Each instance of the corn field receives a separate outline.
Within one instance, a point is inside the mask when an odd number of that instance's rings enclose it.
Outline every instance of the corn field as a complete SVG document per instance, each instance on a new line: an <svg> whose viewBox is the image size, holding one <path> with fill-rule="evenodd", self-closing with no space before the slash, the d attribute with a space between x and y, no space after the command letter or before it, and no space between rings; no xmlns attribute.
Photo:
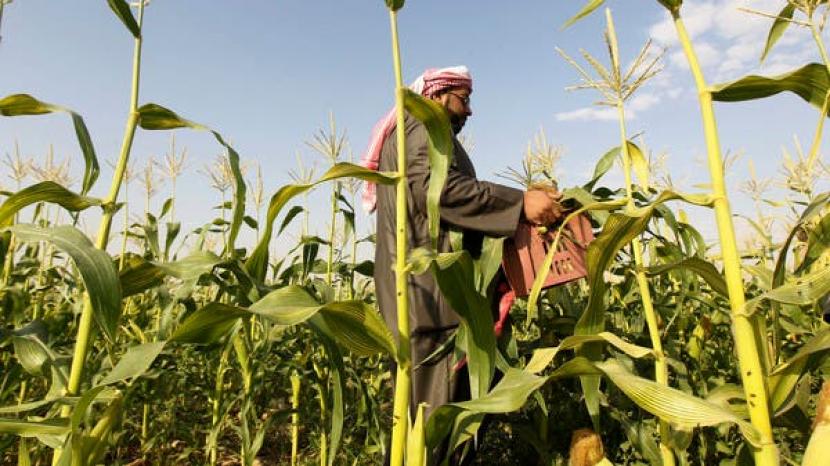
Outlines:
<svg viewBox="0 0 830 466"><path fill-rule="evenodd" d="M573 70L574 92L589 93L617 114L617 147L596 149L594 173L580 185L559 187L568 216L546 229L560 242L568 220L587 215L597 238L586 249L587 277L561 286L542 288L556 246L552 247L528 297L512 303L511 323L497 339L490 308L505 239L488 238L479 258L463 250L406 249L406 171L376 172L352 163L345 134L333 117L306 143L326 165L321 169L300 165L288 183L267 198L260 169L255 171L220 132L163 105L146 100L141 87L143 24L153 20L152 3L109 0L104 5L133 41L129 106L112 179L99 179L101 157L80 113L36 98L37 90L0 97L0 120L58 113L77 137L83 179L71 180L66 163L49 154L42 165L7 147L3 171L15 188L0 193L0 464L59 466L204 464L209 465L427 465L428 452L445 443L458 456L477 446L474 464L535 465L830 465L830 326L830 209L829 172L821 156L825 120L830 114L830 64L822 34L830 8L825 0L785 0L775 12L747 12L767 17L770 27L762 61L792 28L808 29L821 60L776 76L746 76L724 84L706 81L684 21L683 0L656 0L639 6L669 15L696 87L710 184L694 192L680 192L657 171L651 151L627 127L631 98L662 70L664 56L648 41L635 56L621 56L611 8L623 2L590 0L564 26L605 13L604 56L557 50ZM787 195L770 201L765 189L772 181L753 178L743 188L757 204L752 244L739 244L727 186L714 102L739 103L789 92L804 100L803 113L815 116L814 139L783 160L778 181ZM408 414L411 372L419 363L410 356L406 282L411 274L432 274L462 323L443 351L466 361L473 399L435 407L430 416ZM397 246L398 329L388 329L375 304L372 262L357 252L375 242L356 216L362 181L396 186L399 215ZM390 21L391 67L399 128L407 111L424 123L430 135L430 233L436 236L440 217L439 199L454 145L449 121L441 106L406 89L402 79L398 16L406 14L405 0L384 0ZM133 160L133 142L149 131L197 131L214 140L221 155L212 161L199 160L172 140L165 156L137 168ZM176 203L176 179L198 165L220 203L215 217L193 231L183 231ZM523 188L554 185L560 154L542 133L529 146L524 160L500 175ZM705 212L705 221L717 225L718 240L707 242L686 213L691 207ZM146 199L127 199L129 183L140 183ZM98 230L88 234L79 225L80 214L94 219ZM325 192L326 205L309 206L307 194ZM308 219L311 210L329 219L319 231ZM0 27L14 2L0 0ZM622 174L623 186L607 186L608 173ZM150 198L163 192L166 201L154 212ZM766 206L774 203L786 214L771 219ZM772 222L788 231L782 239L772 235ZM406 167L400 131L398 167ZM95 185L106 193L102 198L89 195Z"/></svg>

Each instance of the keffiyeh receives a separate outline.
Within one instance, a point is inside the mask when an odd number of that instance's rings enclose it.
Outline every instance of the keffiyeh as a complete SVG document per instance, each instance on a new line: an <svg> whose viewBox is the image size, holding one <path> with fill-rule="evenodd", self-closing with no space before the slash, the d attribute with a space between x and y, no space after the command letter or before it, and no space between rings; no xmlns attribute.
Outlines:
<svg viewBox="0 0 830 466"><path fill-rule="evenodd" d="M409 86L410 90L427 98L431 98L450 88L466 88L472 91L472 78L466 66L455 66L441 69L428 69ZM372 170L378 170L381 150L386 139L392 132L396 124L396 110L394 107L373 127L368 148L361 161L363 166ZM364 209L368 212L373 212L376 207L376 183L365 182L362 200Z"/></svg>

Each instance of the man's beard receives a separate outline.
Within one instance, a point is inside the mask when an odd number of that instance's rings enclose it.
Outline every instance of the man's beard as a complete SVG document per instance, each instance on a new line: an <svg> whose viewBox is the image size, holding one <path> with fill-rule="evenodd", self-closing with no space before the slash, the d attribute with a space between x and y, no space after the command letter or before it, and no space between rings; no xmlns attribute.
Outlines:
<svg viewBox="0 0 830 466"><path fill-rule="evenodd" d="M452 117L451 116L450 121L454 134L458 135L463 128L466 122L466 118L462 117Z"/></svg>

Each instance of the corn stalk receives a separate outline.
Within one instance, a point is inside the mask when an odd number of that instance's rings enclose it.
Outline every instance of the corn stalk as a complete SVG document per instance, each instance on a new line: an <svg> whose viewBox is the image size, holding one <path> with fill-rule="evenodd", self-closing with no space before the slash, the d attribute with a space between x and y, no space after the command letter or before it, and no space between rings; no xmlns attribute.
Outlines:
<svg viewBox="0 0 830 466"><path fill-rule="evenodd" d="M712 102L712 95L705 80L691 41L681 17L679 5L670 9L677 34L696 84L703 123L708 156L708 162L714 198L714 207L722 253L724 271L733 319L735 340L741 376L751 421L760 436L760 445L752 448L756 465L766 466L779 464L778 453L772 436L770 406L761 354L760 343L765 341L765 335L756 326L758 318L744 312L745 299L740 262L730 206L727 195L717 127Z"/></svg>
<svg viewBox="0 0 830 466"><path fill-rule="evenodd" d="M407 183L406 172L404 94L405 88L403 83L397 21L397 10L403 6L403 2L388 2L392 43L393 64L396 88L395 97L396 108L397 178L395 183L396 191L396 262L395 266L396 282L397 330L398 335L397 366L393 411L393 423L391 449L391 466L401 466L404 460L409 424L408 416L411 391L411 362L408 289L408 272L406 267L407 251L407 202L406 195Z"/></svg>
<svg viewBox="0 0 830 466"><path fill-rule="evenodd" d="M299 430L299 417L300 399L301 377L295 370L290 377L292 392L291 402L293 411L291 415L291 466L298 466Z"/></svg>
<svg viewBox="0 0 830 466"><path fill-rule="evenodd" d="M107 246L113 217L115 211L112 207L118 198L120 187L125 174L136 129L139 121L138 102L142 42L142 38L139 34L134 40L133 67L129 113L118 160L109 193L104 200L104 208L97 235L95 244L98 249L105 250ZM78 326L78 330L66 392L66 396L78 396L82 380L84 366L93 335L93 307L88 291L84 299L84 303ZM139 2L137 23L140 31L143 23L145 2ZM72 410L72 406L64 406L60 412L63 417L69 416ZM53 458L53 465L59 461L61 449L56 449Z"/></svg>
<svg viewBox="0 0 830 466"><path fill-rule="evenodd" d="M819 149L822 137L824 122L830 109L830 90L825 95L824 103L822 107L814 137L808 158L807 167L808 171L812 171L813 167L819 156ZM805 12L808 16L810 32L819 52L822 62L830 74L830 61L821 34L821 29L816 23L813 17L814 11L814 6L808 3L809 10Z"/></svg>
<svg viewBox="0 0 830 466"><path fill-rule="evenodd" d="M641 298L655 360L655 380L662 385L668 386L668 370L666 358L663 352L657 318L647 279L644 271L643 248L638 236L631 241L636 268L635 275ZM624 103L624 95L620 93L616 102L620 135L620 149L622 157L625 180L627 202L627 208L631 209L635 208L633 193L632 168L632 159L631 148L628 141ZM619 78L621 74L616 34L610 9L606 9L607 35L612 63L612 73ZM665 443L670 436L670 427L667 421L660 420L659 424L660 434L660 442L659 447L662 460L664 466L671 466L675 465L675 459L670 447Z"/></svg>

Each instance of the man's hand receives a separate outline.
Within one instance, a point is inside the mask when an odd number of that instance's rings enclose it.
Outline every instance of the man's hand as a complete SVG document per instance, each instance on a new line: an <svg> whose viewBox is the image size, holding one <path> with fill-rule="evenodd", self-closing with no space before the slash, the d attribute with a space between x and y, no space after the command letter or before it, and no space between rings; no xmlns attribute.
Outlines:
<svg viewBox="0 0 830 466"><path fill-rule="evenodd" d="M552 193L542 190L533 189L528 191L524 194L524 215L527 220L533 224L546 226L553 223L563 216L563 209L559 202L562 197L560 193Z"/></svg>

